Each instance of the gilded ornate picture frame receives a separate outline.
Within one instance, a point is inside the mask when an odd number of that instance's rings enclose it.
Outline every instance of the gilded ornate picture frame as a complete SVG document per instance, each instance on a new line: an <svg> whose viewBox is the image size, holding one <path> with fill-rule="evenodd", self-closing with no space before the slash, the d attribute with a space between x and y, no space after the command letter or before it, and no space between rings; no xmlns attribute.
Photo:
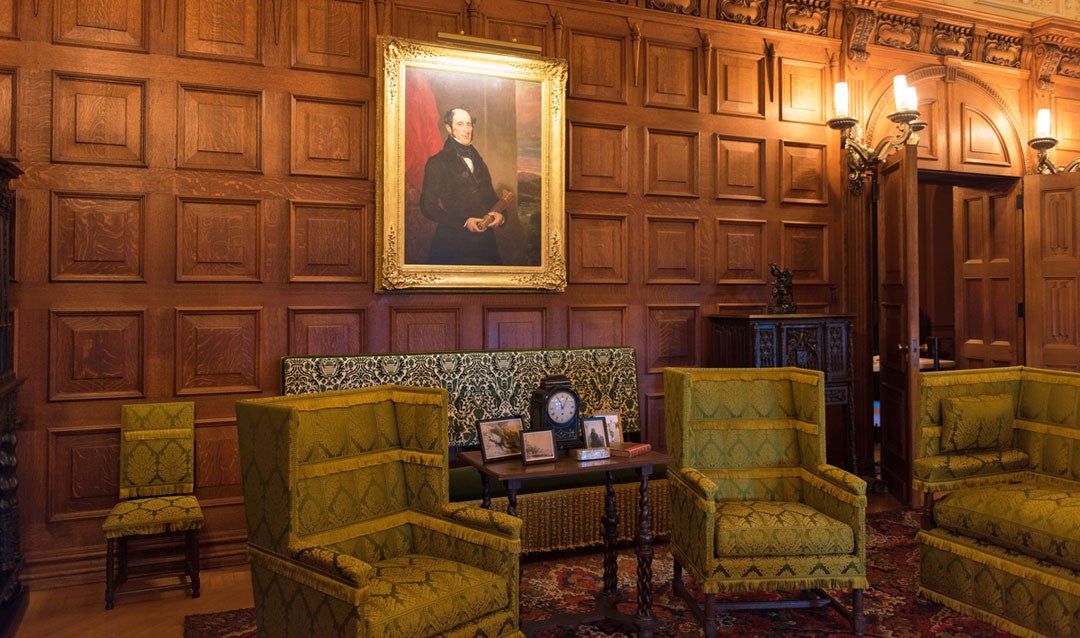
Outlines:
<svg viewBox="0 0 1080 638"><path fill-rule="evenodd" d="M452 46L385 36L379 38L377 120L379 125L377 188L376 290L529 289L561 292L566 286L564 201L565 113L566 64L564 60L486 50L456 42Z"/></svg>

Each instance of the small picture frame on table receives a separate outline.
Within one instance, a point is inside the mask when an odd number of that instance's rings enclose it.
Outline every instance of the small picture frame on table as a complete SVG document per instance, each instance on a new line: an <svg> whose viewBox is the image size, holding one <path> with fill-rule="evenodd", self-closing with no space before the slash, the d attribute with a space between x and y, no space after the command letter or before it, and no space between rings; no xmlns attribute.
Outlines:
<svg viewBox="0 0 1080 638"><path fill-rule="evenodd" d="M608 443L605 431L605 422L603 418L599 417L586 417L582 419L582 434L585 447L590 449L607 447Z"/></svg>
<svg viewBox="0 0 1080 638"><path fill-rule="evenodd" d="M614 443L620 443L624 441L621 426L620 415L617 413L597 413L593 416L604 420L606 440L609 446Z"/></svg>
<svg viewBox="0 0 1080 638"><path fill-rule="evenodd" d="M508 416L495 419L482 419L477 421L477 433L482 458L484 463L520 457L522 453L522 440L523 420L522 416Z"/></svg>
<svg viewBox="0 0 1080 638"><path fill-rule="evenodd" d="M522 449L521 454L524 465L556 461L558 450L555 444L554 434L551 429L540 429L538 430L521 430Z"/></svg>

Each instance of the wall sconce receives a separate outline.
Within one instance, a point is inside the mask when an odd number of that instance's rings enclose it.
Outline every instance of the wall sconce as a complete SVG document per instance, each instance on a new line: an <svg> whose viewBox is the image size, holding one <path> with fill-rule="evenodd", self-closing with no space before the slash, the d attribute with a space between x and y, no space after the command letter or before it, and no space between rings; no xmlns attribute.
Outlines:
<svg viewBox="0 0 1080 638"><path fill-rule="evenodd" d="M1050 135L1051 114L1049 109L1038 109L1036 120L1036 136L1028 141L1028 145L1038 152L1038 161L1035 171L1040 174L1057 174L1067 172L1080 172L1080 157L1074 160L1064 167L1058 167L1048 156L1048 151L1058 145L1058 140Z"/></svg>
<svg viewBox="0 0 1080 638"><path fill-rule="evenodd" d="M915 87L908 86L904 75L896 75L893 80L896 110L887 116L897 127L893 135L881 141L875 146L862 142L863 130L857 119L849 115L847 82L838 82L835 86L834 103L837 116L826 121L830 128L841 131L841 149L846 151L849 189L854 196L861 196L863 192L863 179L877 170L877 166L894 150L901 148L915 135L915 142L919 139L915 134L926 127L926 123L919 120L918 99Z"/></svg>

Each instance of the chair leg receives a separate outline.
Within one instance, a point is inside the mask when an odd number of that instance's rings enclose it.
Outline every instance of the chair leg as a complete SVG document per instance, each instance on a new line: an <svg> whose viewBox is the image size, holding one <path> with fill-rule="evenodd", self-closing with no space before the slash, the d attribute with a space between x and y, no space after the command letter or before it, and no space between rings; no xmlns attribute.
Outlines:
<svg viewBox="0 0 1080 638"><path fill-rule="evenodd" d="M864 599L864 590L860 588L853 589L852 606L852 624L854 632L857 636L862 636L865 630Z"/></svg>
<svg viewBox="0 0 1080 638"><path fill-rule="evenodd" d="M198 530L188 530L186 533L187 557L189 576L191 582L192 598L196 598L200 597L199 554L199 534Z"/></svg>
<svg viewBox="0 0 1080 638"><path fill-rule="evenodd" d="M703 608L704 616L704 634L706 638L711 638L715 635L717 630L716 609L716 595L707 593L704 597L704 604Z"/></svg>
<svg viewBox="0 0 1080 638"><path fill-rule="evenodd" d="M115 598L115 586L116 588L114 567L115 539L107 538L106 561L106 581L105 604L105 609L110 610L114 608Z"/></svg>
<svg viewBox="0 0 1080 638"><path fill-rule="evenodd" d="M679 593L684 589L683 578L683 568L680 562L676 558L673 562L673 577L672 584L673 592Z"/></svg>
<svg viewBox="0 0 1080 638"><path fill-rule="evenodd" d="M128 577L128 549L127 544L128 539L125 537L118 538L118 574L116 580L116 584L121 584L126 582Z"/></svg>

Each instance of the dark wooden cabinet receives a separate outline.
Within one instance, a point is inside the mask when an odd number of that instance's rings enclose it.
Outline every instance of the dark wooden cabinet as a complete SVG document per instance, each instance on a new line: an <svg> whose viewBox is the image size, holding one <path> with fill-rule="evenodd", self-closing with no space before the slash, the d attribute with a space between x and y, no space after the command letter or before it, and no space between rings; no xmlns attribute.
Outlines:
<svg viewBox="0 0 1080 638"><path fill-rule="evenodd" d="M775 367L792 366L823 371L825 376L827 459L829 463L854 471L857 467L854 439L854 398L851 336L853 315L799 314L775 315L709 315L710 331L708 365L712 367Z"/></svg>
<svg viewBox="0 0 1080 638"><path fill-rule="evenodd" d="M13 235L15 211L15 197L8 184L22 172L9 161L0 158L0 635L6 635L25 595L20 579L23 561L20 545L20 523L16 473L17 465L16 445L18 420L17 411L17 390L22 380L15 378L14 361L14 327L8 301L8 289L13 261Z"/></svg>

